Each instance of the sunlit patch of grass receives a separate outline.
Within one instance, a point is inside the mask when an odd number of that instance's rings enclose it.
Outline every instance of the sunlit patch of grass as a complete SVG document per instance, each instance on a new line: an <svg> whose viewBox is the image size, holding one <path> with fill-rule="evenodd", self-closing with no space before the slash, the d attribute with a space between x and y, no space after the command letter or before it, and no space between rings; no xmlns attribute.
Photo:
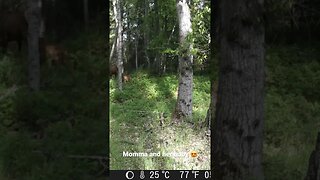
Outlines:
<svg viewBox="0 0 320 180"><path fill-rule="evenodd" d="M196 77L195 82L202 88L195 88L194 100L195 108L195 122L189 121L185 121L178 125L171 124L171 117L176 101L176 96L178 80L176 76L170 75L162 77L149 77L145 72L138 71L132 75L132 81L124 85L124 89L121 93L116 90L116 83L114 79L110 81L110 101L111 105L110 109L111 119L110 117L111 139L110 143L111 149L111 169L210 169L210 146L209 137L205 135L206 127L198 126L199 122L203 122L206 115L206 111L209 105L210 94L207 94L209 87L208 78ZM122 157L122 151L136 152L157 153L183 152L187 154L187 157L166 157L162 156L158 157ZM199 153L199 157L195 158L190 158L190 153L193 149Z"/></svg>
<svg viewBox="0 0 320 180"><path fill-rule="evenodd" d="M154 99L159 95L156 89L156 85L154 84L150 84L147 88L147 92L146 92L148 95L148 99L152 99L150 100Z"/></svg>
<svg viewBox="0 0 320 180"><path fill-rule="evenodd" d="M181 123L183 124L171 126L170 124L161 129L159 129L158 138L161 143L159 145L162 152L169 153L173 152L186 154L186 156L180 157L181 156L175 157L168 157L164 158L166 163L161 164L163 165L157 168L162 169L171 169L175 170L192 169L201 170L210 169L210 138L204 135L204 129L194 130L193 126L187 123ZM195 151L198 153L198 157L191 157L191 151Z"/></svg>

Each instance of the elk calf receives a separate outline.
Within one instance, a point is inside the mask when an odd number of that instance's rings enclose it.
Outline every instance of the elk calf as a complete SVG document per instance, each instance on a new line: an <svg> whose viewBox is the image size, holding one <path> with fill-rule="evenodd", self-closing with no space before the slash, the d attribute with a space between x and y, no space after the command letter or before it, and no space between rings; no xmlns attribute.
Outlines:
<svg viewBox="0 0 320 180"><path fill-rule="evenodd" d="M125 82L125 83L130 81L131 80L131 76L128 74L124 74L123 77L123 82Z"/></svg>
<svg viewBox="0 0 320 180"><path fill-rule="evenodd" d="M53 43L49 44L44 41L46 40L40 39L39 43L40 57L41 63L48 63L49 66L54 65L56 65L65 64L65 60L66 58L67 52L65 49L58 45Z"/></svg>
<svg viewBox="0 0 320 180"><path fill-rule="evenodd" d="M66 52L63 48L57 45L53 44L48 44L50 45L46 45L45 49L46 55L46 57L48 60L49 65L53 64L54 65L65 64L65 60Z"/></svg>
<svg viewBox="0 0 320 180"><path fill-rule="evenodd" d="M118 76L118 69L116 65L111 65L109 71L109 75L111 79L113 76L116 77ZM129 82L131 80L131 76L127 73L126 72L122 74L122 81L125 82Z"/></svg>

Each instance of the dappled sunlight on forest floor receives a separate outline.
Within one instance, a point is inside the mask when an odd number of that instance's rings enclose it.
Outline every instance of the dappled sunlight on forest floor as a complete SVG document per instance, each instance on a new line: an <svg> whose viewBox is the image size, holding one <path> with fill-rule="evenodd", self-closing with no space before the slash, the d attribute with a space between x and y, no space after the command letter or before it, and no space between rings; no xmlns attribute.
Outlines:
<svg viewBox="0 0 320 180"><path fill-rule="evenodd" d="M123 164L127 169L164 169L181 170L186 169L203 170L210 169L210 136L206 135L206 127L197 127L188 123L182 123L178 125L177 124L165 123L161 126L154 123L151 120L147 121L141 126L124 123L117 124L115 120L111 119L110 125L111 129L111 165L112 169L123 168ZM123 152L140 153L147 153L148 157L143 156L139 157L123 157ZM191 157L191 152L193 151L197 152L197 157ZM150 157L149 154L151 153L161 153Z"/></svg>
<svg viewBox="0 0 320 180"><path fill-rule="evenodd" d="M115 88L115 84L114 79L110 81L110 164L112 170L121 169L158 169L179 170L186 169L205 170L210 169L210 136L208 136L204 121L206 114L206 110L209 106L209 87L208 78L204 77L195 77L195 82L196 86L194 96L194 104L195 108L193 121L189 120L178 124L171 123L171 112L174 107L176 97L174 96L176 89L176 77L172 76L160 77L146 77L142 72L138 72L132 75L132 81L126 84L124 91L120 94ZM198 153L196 157L191 157L192 150Z"/></svg>

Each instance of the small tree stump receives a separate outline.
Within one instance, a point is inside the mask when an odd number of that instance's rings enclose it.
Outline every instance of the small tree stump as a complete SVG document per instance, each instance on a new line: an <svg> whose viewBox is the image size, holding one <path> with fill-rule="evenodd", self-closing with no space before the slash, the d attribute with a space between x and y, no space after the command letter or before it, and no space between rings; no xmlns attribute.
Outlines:
<svg viewBox="0 0 320 180"><path fill-rule="evenodd" d="M314 151L311 154L309 161L309 165L307 173L305 180L320 180L320 133L319 131L316 143L316 147Z"/></svg>

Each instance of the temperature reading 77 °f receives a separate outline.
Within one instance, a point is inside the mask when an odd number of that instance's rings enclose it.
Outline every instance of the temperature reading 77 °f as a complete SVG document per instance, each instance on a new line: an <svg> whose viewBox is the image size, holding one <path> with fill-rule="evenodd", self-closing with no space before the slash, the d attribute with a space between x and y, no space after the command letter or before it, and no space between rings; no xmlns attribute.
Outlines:
<svg viewBox="0 0 320 180"><path fill-rule="evenodd" d="M192 173L195 179L197 179L197 178L199 175L199 171L192 171Z"/></svg>
<svg viewBox="0 0 320 180"><path fill-rule="evenodd" d="M188 179L189 171L180 171L180 175L181 179Z"/></svg>

